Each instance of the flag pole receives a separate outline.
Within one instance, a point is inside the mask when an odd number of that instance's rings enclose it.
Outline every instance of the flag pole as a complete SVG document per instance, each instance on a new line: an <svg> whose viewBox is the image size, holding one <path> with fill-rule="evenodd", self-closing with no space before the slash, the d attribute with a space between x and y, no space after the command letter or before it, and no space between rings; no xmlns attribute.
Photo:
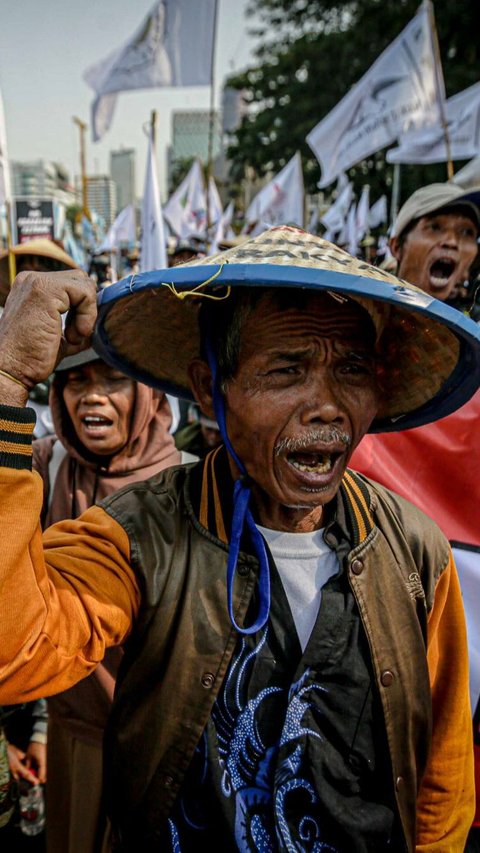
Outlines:
<svg viewBox="0 0 480 853"><path fill-rule="evenodd" d="M206 171L206 191L207 207L206 246L206 254L208 254L209 248L209 238L211 223L210 176L212 172L213 148L214 119L215 101L215 58L218 11L218 0L215 0L213 23L212 51L211 60L210 97L209 127L208 136L208 151Z"/></svg>
<svg viewBox="0 0 480 853"><path fill-rule="evenodd" d="M398 212L400 191L400 163L395 163L393 167L393 174L392 191L390 213L390 225L392 226L396 218Z"/></svg>
<svg viewBox="0 0 480 853"><path fill-rule="evenodd" d="M86 217L87 219L91 220L91 216L88 203L88 178L86 172L85 133L87 129L87 124L74 115L73 122L79 127L80 153L80 165L81 173L82 195L82 212Z"/></svg>
<svg viewBox="0 0 480 853"><path fill-rule="evenodd" d="M11 286L16 276L16 258L13 252L12 227L11 212L11 205L10 200L6 199L5 202L6 217L7 239L9 274L9 282Z"/></svg>
<svg viewBox="0 0 480 853"><path fill-rule="evenodd" d="M454 170L451 152L451 144L444 104L444 99L437 85L437 100L439 105L440 119L443 128L447 157L447 174L448 180L452 180L454 176ZM432 36L433 50L437 69L442 69L438 35L435 19L433 3L429 0L428 5L428 11ZM436 73L437 82L438 84L438 77Z"/></svg>

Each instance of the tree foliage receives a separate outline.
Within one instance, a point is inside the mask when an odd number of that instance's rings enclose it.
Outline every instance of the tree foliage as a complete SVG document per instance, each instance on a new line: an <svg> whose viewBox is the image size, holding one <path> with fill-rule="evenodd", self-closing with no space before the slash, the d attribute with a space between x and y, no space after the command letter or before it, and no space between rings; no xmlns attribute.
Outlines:
<svg viewBox="0 0 480 853"><path fill-rule="evenodd" d="M261 39L256 53L257 64L229 79L228 85L242 90L250 109L230 141L231 179L238 182L245 173L246 167L252 167L259 176L279 170L297 150L301 152L307 191L315 192L321 170L305 140L308 133L341 99L408 23L418 9L419 0L281 0L256 0L248 11L259 19L254 31ZM479 80L480 46L477 36L478 0L459 0L455 3L438 0L435 14L447 94L452 95ZM379 152L348 171L357 188L366 182L370 183L372 199L389 190L393 168L385 163L385 152ZM432 166L402 166L402 194L405 198L417 186L436 180L446 180L446 164Z"/></svg>

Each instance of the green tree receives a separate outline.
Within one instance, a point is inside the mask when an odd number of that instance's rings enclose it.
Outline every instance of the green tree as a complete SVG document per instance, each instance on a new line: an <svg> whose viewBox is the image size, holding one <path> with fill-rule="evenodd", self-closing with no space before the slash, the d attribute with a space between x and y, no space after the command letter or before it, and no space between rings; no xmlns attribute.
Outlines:
<svg viewBox="0 0 480 853"><path fill-rule="evenodd" d="M231 78L227 84L242 90L251 108L230 140L229 151L232 180L238 182L249 165L260 176L281 168L297 150L301 152L307 191L314 192L321 170L305 140L306 135L338 102L406 25L418 9L417 0L258 0L249 8L260 20L254 31L262 39L256 54L258 64ZM459 0L454 4L439 0L435 13L447 94L451 95L478 81L480 62L480 46L477 38L478 0ZM389 191L393 170L385 161L385 151L380 151L348 171L357 189L365 182L370 183L372 199ZM402 194L404 198L417 186L437 180L446 180L446 164L402 167Z"/></svg>

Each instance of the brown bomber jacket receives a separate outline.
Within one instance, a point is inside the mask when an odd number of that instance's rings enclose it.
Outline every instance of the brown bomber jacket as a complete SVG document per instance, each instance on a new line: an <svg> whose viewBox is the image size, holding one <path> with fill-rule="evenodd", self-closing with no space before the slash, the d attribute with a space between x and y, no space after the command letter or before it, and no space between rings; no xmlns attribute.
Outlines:
<svg viewBox="0 0 480 853"><path fill-rule="evenodd" d="M6 464L7 450L0 459L0 509L4 523L4 546L0 569L0 702L22 701L62 690L90 672L103 655L105 646L128 641L122 675L108 733L106 756L113 817L125 840L141 831L144 852L155 849L156 827L169 812L227 669L237 639L226 609L226 546L220 514L227 497L208 482L207 461L199 506L193 507L191 485L203 465L172 468L149 480L126 488L74 521L60 522L45 533L43 554L37 522L43 494L39 476L22 466L19 470ZM343 562L369 642L378 691L381 696L399 810L408 850L424 853L460 853L474 810L472 735L465 628L459 585L448 544L434 523L402 499L361 476L347 473L337 500L337 516L352 541ZM237 568L234 598L235 618L241 625L254 589L257 565L255 558L242 552Z"/></svg>

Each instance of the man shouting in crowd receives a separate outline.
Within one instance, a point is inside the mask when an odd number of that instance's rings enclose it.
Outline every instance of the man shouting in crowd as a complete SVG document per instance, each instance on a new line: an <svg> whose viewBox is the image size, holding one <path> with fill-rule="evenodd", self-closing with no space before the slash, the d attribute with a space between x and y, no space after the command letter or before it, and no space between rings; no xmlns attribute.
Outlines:
<svg viewBox="0 0 480 853"><path fill-rule="evenodd" d="M187 398L193 393L202 411L218 423L224 443L194 465L173 467L143 483L131 485L75 519L50 526L42 542L38 522L42 499L41 479L30 470L28 388L51 372L60 353L88 345L95 318L95 288L78 274L26 275L15 282L0 325L1 461L0 501L3 523L0 611L0 702L23 701L65 689L92 671L110 645L123 644L125 651L106 737L106 796L120 851L213 850L456 853L461 850L473 815L472 741L464 619L457 577L448 542L431 521L407 502L346 468L354 448L368 430L393 430L426 422L468 400L480 381L480 342L477 326L452 309L439 308L428 297L299 229L280 227L200 263L130 277L102 292L94 345L100 356L131 376ZM66 341L61 339L61 314L68 311Z"/></svg>

